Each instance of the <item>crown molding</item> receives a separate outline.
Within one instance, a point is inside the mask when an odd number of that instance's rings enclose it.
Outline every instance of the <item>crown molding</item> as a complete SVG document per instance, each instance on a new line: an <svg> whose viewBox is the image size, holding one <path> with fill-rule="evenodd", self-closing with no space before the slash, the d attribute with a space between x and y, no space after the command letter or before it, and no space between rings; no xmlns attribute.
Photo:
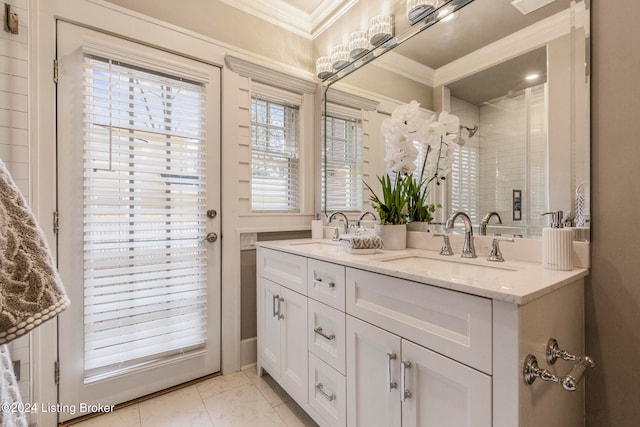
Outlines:
<svg viewBox="0 0 640 427"><path fill-rule="evenodd" d="M311 94L316 92L317 85L315 82L306 80L299 77L269 68L238 57L230 55L225 55L225 61L228 67L233 71L244 77L249 77L259 82L298 93Z"/></svg>
<svg viewBox="0 0 640 427"><path fill-rule="evenodd" d="M357 0L324 0L309 14L293 6L284 0L219 0L223 3L247 13L307 39L312 40L332 25L337 19L359 1Z"/></svg>
<svg viewBox="0 0 640 427"><path fill-rule="evenodd" d="M311 32L310 30L311 39L314 39L327 30L342 16L353 6L358 3L358 0L324 0L324 2L312 12L311 17Z"/></svg>

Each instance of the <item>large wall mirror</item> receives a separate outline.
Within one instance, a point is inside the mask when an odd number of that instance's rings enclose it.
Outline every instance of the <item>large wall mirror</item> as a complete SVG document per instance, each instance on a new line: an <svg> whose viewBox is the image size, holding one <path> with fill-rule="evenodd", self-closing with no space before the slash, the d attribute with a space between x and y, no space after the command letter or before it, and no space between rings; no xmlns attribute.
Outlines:
<svg viewBox="0 0 640 427"><path fill-rule="evenodd" d="M589 141L589 2L570 0L520 2L545 5L525 14L512 5L511 0L474 0L463 5L452 20L438 22L421 31L416 31L423 22L411 25L407 19L406 1L395 1L392 10L398 43L387 51L359 61L324 82L324 119L330 120L341 115L330 112L355 107L342 100L354 98L371 101L370 107L355 106L362 114L361 129L368 159L364 179L375 186L375 176L384 174L384 141L378 130L381 122L397 105L415 100L430 114L445 110L458 116L462 125L456 162L446 184L433 193L443 207L436 218L441 221L454 210L467 211L477 227L487 212L498 212L504 226L488 232L537 238L549 220L541 214L553 210L562 210L575 226L588 227L590 222ZM362 210L368 210L368 194L357 188L355 198L362 197ZM323 207L327 207L327 194L323 190Z"/></svg>

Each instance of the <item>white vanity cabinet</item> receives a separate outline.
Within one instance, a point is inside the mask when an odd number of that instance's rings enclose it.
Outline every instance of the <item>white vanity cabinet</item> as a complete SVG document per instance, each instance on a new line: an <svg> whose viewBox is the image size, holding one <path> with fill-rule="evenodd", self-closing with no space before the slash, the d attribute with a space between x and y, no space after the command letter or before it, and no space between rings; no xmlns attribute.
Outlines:
<svg viewBox="0 0 640 427"><path fill-rule="evenodd" d="M348 426L375 426L472 426L491 427L491 377L487 375L369 323L348 315L347 320L347 372Z"/></svg>
<svg viewBox="0 0 640 427"><path fill-rule="evenodd" d="M265 370L297 401L306 402L308 380L307 343L307 296L290 288L306 291L306 258L269 250L259 251L258 266L258 365ZM268 278L279 280L285 284L278 283Z"/></svg>
<svg viewBox="0 0 640 427"><path fill-rule="evenodd" d="M337 247L317 254L316 249L305 252L296 245L292 253L287 251L285 243L274 243L258 247L258 371L267 370L311 417L323 427L415 427L419 426L512 427L534 427L542 424L561 427L584 427L584 385L571 394L556 384L539 380L532 384L523 382L523 362L528 354L536 355L542 367L559 376L566 375L574 364L559 360L554 366L545 362L545 348L550 337L556 338L563 348L575 354L584 353L584 269L571 272L548 271L531 264L509 270L492 281L478 275L478 269L465 270L457 265L450 281L436 280L440 287L417 275L391 269L375 258L344 256ZM525 287L542 290L534 297L516 295ZM514 295L503 296L502 291L514 289ZM469 270L476 274L466 280Z"/></svg>

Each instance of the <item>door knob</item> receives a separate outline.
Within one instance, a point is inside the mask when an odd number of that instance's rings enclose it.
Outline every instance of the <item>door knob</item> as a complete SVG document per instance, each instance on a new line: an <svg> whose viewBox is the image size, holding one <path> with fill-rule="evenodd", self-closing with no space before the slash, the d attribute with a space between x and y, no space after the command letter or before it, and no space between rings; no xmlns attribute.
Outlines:
<svg viewBox="0 0 640 427"><path fill-rule="evenodd" d="M217 241L218 237L216 233L212 232L211 232L207 234L205 239L209 242L212 243Z"/></svg>

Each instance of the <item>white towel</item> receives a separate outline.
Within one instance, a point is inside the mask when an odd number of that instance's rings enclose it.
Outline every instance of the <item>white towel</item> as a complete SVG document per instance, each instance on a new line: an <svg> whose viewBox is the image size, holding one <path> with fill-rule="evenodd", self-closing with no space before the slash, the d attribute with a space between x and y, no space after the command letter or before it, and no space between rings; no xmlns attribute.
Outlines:
<svg viewBox="0 0 640 427"><path fill-rule="evenodd" d="M21 398L18 386L12 366L10 354L6 345L0 345L0 401L2 404L15 405L15 411L12 406L0 410L0 427L27 427L27 422L25 412L18 410Z"/></svg>
<svg viewBox="0 0 640 427"><path fill-rule="evenodd" d="M4 163L0 160L0 344L6 343L22 335L66 309L69 303L44 236L24 198L11 177Z"/></svg>

